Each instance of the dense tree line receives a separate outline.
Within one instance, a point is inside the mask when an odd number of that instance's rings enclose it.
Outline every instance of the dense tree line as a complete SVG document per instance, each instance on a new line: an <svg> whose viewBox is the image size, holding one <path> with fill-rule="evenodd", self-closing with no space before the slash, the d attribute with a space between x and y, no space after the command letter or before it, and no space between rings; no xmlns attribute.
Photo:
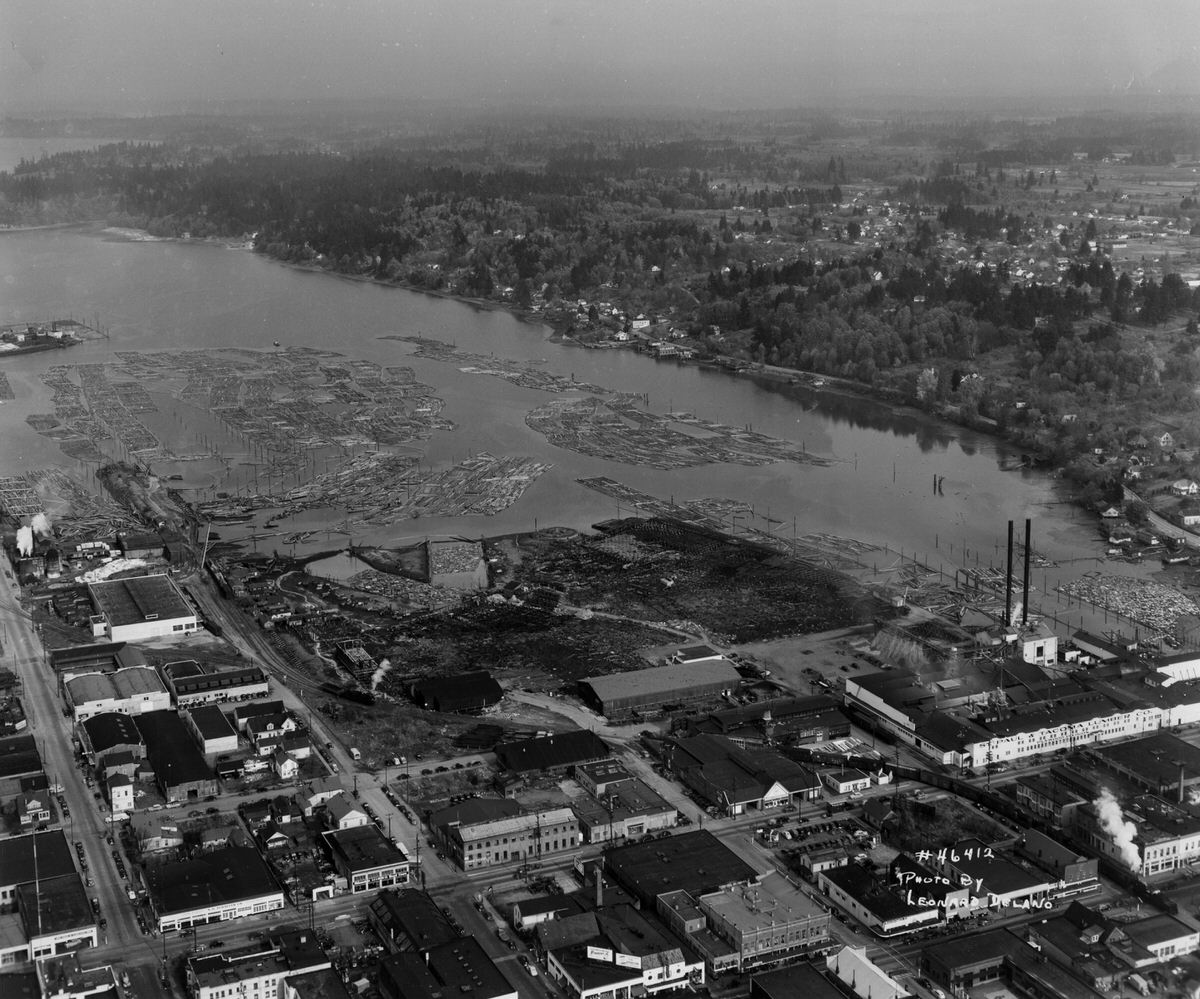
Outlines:
<svg viewBox="0 0 1200 999"><path fill-rule="evenodd" d="M1094 227L1085 232L1060 285L1014 282L1003 259L987 264L980 248L972 259L947 266L934 250L948 232L970 241L1028 243L1031 220L980 198L953 159L934 165L928 178L899 184L885 223L875 222L878 245L859 246L865 216L843 206L846 165L839 157L790 167L763 145L684 140L662 143L571 143L536 161L532 143L520 163L488 162L485 150L403 152L381 147L360 152L225 150L129 143L44 158L0 177L0 221L28 219L52 206L60 215L105 216L165 235L253 236L260 253L370 278L510 301L519 306L566 303L561 314L574 317L574 300L608 301L628 310L666 312L699 343L702 354L732 353L759 362L847 377L931 406L954 406L968 418L991 417L1019 433L1025 420L1115 398L1195 403L1187 386L1200 366L1189 348L1158 367L1121 332L1121 324L1161 325L1182 311L1200 309L1200 297L1174 274L1136 284L1091 250ZM717 178L732 165L751 177L785 170L793 181L750 185ZM1004 358L1006 379L982 379L976 369L987 358ZM1015 384L1038 402L1014 418ZM763 252L766 244L747 236L780 238L789 253ZM824 247L819 258L805 246L819 237Z"/></svg>

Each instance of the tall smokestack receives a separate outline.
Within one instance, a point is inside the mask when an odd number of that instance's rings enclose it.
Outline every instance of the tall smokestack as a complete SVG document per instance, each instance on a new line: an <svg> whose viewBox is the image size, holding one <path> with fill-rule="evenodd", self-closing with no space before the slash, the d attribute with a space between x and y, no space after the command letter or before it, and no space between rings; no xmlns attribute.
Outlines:
<svg viewBox="0 0 1200 999"><path fill-rule="evenodd" d="M1179 775L1177 793L1177 800L1181 805L1185 800L1185 765L1183 761L1178 762L1179 771Z"/></svg>
<svg viewBox="0 0 1200 999"><path fill-rule="evenodd" d="M602 867L598 863L595 869L595 904L597 911L603 907L603 884Z"/></svg>
<svg viewBox="0 0 1200 999"><path fill-rule="evenodd" d="M1011 593L1013 569L1014 522L1010 519L1007 530L1007 567L1005 593L1005 609L1004 624L1007 629L1011 621Z"/></svg>
<svg viewBox="0 0 1200 999"><path fill-rule="evenodd" d="M1028 517L1025 522L1025 540L1024 563L1023 590L1022 615L1022 626L1026 625L1028 617L1030 564L1031 552L1031 521Z"/></svg>

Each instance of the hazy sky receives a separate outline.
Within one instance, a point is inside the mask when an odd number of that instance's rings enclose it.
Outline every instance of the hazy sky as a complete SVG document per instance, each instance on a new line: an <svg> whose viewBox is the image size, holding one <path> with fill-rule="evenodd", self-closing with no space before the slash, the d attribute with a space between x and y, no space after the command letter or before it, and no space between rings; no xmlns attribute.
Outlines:
<svg viewBox="0 0 1200 999"><path fill-rule="evenodd" d="M1184 79L1200 94L1200 0L619 0L185 0L0 0L0 107L30 111L105 103L116 109L146 110L162 103L249 99L434 98L461 102L654 105L695 105L707 107L799 106L887 93L941 96L1075 96L1106 92L1159 73L1177 90Z"/></svg>

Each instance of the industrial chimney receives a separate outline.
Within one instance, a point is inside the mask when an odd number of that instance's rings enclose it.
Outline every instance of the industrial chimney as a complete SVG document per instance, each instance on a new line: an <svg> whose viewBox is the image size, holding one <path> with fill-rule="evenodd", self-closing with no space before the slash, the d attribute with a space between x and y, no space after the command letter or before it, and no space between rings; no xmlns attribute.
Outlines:
<svg viewBox="0 0 1200 999"><path fill-rule="evenodd" d="M603 883L602 866L598 863L595 869L595 905L597 910L603 908Z"/></svg>
<svg viewBox="0 0 1200 999"><path fill-rule="evenodd" d="M1011 623L1011 592L1013 572L1013 550L1014 522L1010 519L1007 530L1007 570L1005 584L1005 608L1004 624L1007 628Z"/></svg>
<svg viewBox="0 0 1200 999"><path fill-rule="evenodd" d="M1028 517L1025 522L1025 539L1024 562L1022 615L1022 626L1026 626L1028 619L1030 563L1031 553L1031 521Z"/></svg>

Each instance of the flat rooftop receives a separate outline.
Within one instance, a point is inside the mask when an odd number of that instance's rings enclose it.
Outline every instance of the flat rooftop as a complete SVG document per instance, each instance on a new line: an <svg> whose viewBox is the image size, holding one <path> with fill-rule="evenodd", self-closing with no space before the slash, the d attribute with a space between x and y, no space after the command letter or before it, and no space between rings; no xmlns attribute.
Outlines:
<svg viewBox="0 0 1200 999"><path fill-rule="evenodd" d="M18 907L21 912L26 932L29 938L91 928L96 920L79 874L74 872L51 878L40 875L41 859L39 851L39 879L35 882L31 879L17 888Z"/></svg>
<svg viewBox="0 0 1200 999"><path fill-rule="evenodd" d="M762 996L766 999L797 999L802 996L806 999L845 999L843 992L835 986L812 964L807 963L762 973L752 974L752 994Z"/></svg>
<svg viewBox="0 0 1200 999"><path fill-rule="evenodd" d="M212 739L236 737L236 730L230 722L224 712L214 705L207 705L190 709L188 713L194 725L204 739Z"/></svg>
<svg viewBox="0 0 1200 999"><path fill-rule="evenodd" d="M1147 918L1124 924L1120 927L1130 939L1144 947L1148 948L1184 938L1194 935L1197 931L1173 916L1166 914L1157 914Z"/></svg>
<svg viewBox="0 0 1200 999"><path fill-rule="evenodd" d="M214 773L196 747L183 721L175 711L162 710L135 715L135 724L142 737L147 748L147 754L161 784L167 788L188 783L205 781L214 779Z"/></svg>
<svg viewBox="0 0 1200 999"><path fill-rule="evenodd" d="M192 958L190 962L191 971L199 987L208 988L227 986L234 995L241 984L274 973L286 973L327 967L331 964L314 938L302 933L284 933L279 940L247 948L239 951Z"/></svg>
<svg viewBox="0 0 1200 999"><path fill-rule="evenodd" d="M230 903L277 893L281 890L255 848L230 846L218 849L190 860L166 864L159 868L157 880L152 877L149 883L151 891L158 900L157 909L160 914L167 915L223 903Z"/></svg>
<svg viewBox="0 0 1200 999"><path fill-rule="evenodd" d="M472 842L480 839L522 832L537 827L545 828L551 826L575 821L575 813L569 808L563 807L543 810L535 813L521 814L458 827L458 835L463 842Z"/></svg>
<svg viewBox="0 0 1200 999"><path fill-rule="evenodd" d="M1049 887L1053 882L1045 875L1031 873L1005 857L997 850L992 850L976 839L968 839L955 844L952 851L958 854L959 859L950 862L951 866L974 879L981 881L983 889L998 895L1027 890L1042 886ZM974 856L967 856L968 850ZM993 853L990 857L985 853Z"/></svg>
<svg viewBox="0 0 1200 999"><path fill-rule="evenodd" d="M1159 732L1149 736L1124 743L1091 747L1089 753L1141 778L1149 785L1156 788L1174 784L1179 780L1181 764L1185 781L1189 782L1200 779L1200 749L1168 732Z"/></svg>
<svg viewBox="0 0 1200 999"><path fill-rule="evenodd" d="M1019 953L1025 945L1019 938L1003 928L962 935L947 940L933 943L924 948L925 956L951 969L966 968L982 964L988 964Z"/></svg>
<svg viewBox="0 0 1200 999"><path fill-rule="evenodd" d="M8 738L0 739L0 779L39 773L44 767L33 736L19 735Z"/></svg>
<svg viewBox="0 0 1200 999"><path fill-rule="evenodd" d="M768 874L758 885L737 886L700 897L701 906L711 909L743 934L782 923L820 918L828 919L828 913L808 896L793 886L779 873Z"/></svg>
<svg viewBox="0 0 1200 999"><path fill-rule="evenodd" d="M88 584L95 605L111 626L124 626L156 620L172 620L185 617L193 617L194 613L170 578L164 574L128 578Z"/></svg>
<svg viewBox="0 0 1200 999"><path fill-rule="evenodd" d="M648 785L634 777L620 782L605 792L603 801L590 797L582 797L572 802L572 807L580 818L594 826L608 821L611 813L612 821L620 821L640 815L652 815L677 811L676 806L667 801Z"/></svg>
<svg viewBox="0 0 1200 999"><path fill-rule="evenodd" d="M73 853L62 830L51 830L39 833L0 839L0 886L5 887L19 885L33 880L35 868L40 878L52 878L75 873ZM35 835L36 839L36 864L35 859Z"/></svg>
<svg viewBox="0 0 1200 999"><path fill-rule="evenodd" d="M408 862L407 854L387 838L374 824L324 833L325 839L334 853L340 856L351 871L356 872L391 866Z"/></svg>
<svg viewBox="0 0 1200 999"><path fill-rule="evenodd" d="M585 763L576 767L576 774L586 776L594 783L598 784L631 778L631 775L622 763L614 759L610 759Z"/></svg>
<svg viewBox="0 0 1200 999"><path fill-rule="evenodd" d="M617 880L632 893L647 902L668 891L684 890L695 896L714 890L725 885L756 880L758 872L708 830L698 830L680 835L619 847L608 852L605 864Z"/></svg>

